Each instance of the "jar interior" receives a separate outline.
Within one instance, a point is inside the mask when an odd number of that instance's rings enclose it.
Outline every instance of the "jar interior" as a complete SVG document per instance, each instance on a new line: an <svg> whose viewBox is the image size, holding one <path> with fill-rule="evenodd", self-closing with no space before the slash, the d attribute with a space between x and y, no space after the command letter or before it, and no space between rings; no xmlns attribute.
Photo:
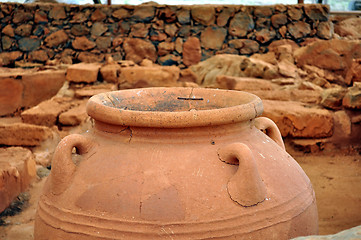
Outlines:
<svg viewBox="0 0 361 240"><path fill-rule="evenodd" d="M160 89L155 88L151 89L139 89L116 91L102 94L99 96L102 104L109 107L116 108L121 110L140 111L167 112L197 111L202 110L209 110L232 107L249 103L254 100L254 96L243 92L196 88L174 88L170 89L158 88Z"/></svg>

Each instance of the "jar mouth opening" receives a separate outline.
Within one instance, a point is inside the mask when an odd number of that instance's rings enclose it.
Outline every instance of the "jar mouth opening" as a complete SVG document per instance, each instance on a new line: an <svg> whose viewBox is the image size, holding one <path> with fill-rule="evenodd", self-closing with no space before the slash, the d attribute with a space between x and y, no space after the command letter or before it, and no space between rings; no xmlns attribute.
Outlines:
<svg viewBox="0 0 361 240"><path fill-rule="evenodd" d="M124 90L102 93L94 96L88 101L87 108L87 113L95 120L111 124L126 126L159 127L190 127L195 126L224 124L252 119L262 114L263 108L261 100L256 96L252 94L240 91L197 88L190 88L173 87L169 88L147 88Z"/></svg>

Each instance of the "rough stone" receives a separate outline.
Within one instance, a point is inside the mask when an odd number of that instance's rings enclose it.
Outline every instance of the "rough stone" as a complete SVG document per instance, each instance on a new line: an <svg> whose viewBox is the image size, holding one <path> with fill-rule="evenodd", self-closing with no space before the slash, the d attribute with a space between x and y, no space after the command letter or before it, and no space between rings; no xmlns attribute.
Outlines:
<svg viewBox="0 0 361 240"><path fill-rule="evenodd" d="M178 35L180 37L189 37L191 34L191 29L192 29L190 25L182 25L179 30Z"/></svg>
<svg viewBox="0 0 361 240"><path fill-rule="evenodd" d="M36 37L41 37L48 34L49 33L49 29L47 28L43 25L35 25L35 27L33 31L33 35L38 36Z"/></svg>
<svg viewBox="0 0 361 240"><path fill-rule="evenodd" d="M120 85L128 88L151 87L171 87L177 86L177 80L179 79L180 69L174 66L163 66L161 67L132 67L122 68L119 81Z"/></svg>
<svg viewBox="0 0 361 240"><path fill-rule="evenodd" d="M29 53L29 58L27 58L31 61L40 62L46 62L48 59L48 53L47 55L46 51L42 50L36 50L38 51L33 51Z"/></svg>
<svg viewBox="0 0 361 240"><path fill-rule="evenodd" d="M61 113L66 111L72 107L79 104L74 102L71 98L54 98L41 102L40 104L21 113L21 117L23 122L25 123L50 127L55 125L57 123L58 117Z"/></svg>
<svg viewBox="0 0 361 240"><path fill-rule="evenodd" d="M176 24L169 24L165 25L165 30L164 30L166 34L170 37L172 37L176 36L176 34L178 30L178 28Z"/></svg>
<svg viewBox="0 0 361 240"><path fill-rule="evenodd" d="M58 6L54 5L49 12L49 18L56 20L65 19L67 17L65 11L64 7L62 6Z"/></svg>
<svg viewBox="0 0 361 240"><path fill-rule="evenodd" d="M33 16L34 17L32 13L23 11L24 10L19 10L15 11L15 12L13 16L13 23L17 24L30 21L33 20Z"/></svg>
<svg viewBox="0 0 361 240"><path fill-rule="evenodd" d="M361 87L357 85L353 86L354 87L349 88L343 99L342 104L345 108L356 109L361 109Z"/></svg>
<svg viewBox="0 0 361 240"><path fill-rule="evenodd" d="M168 54L172 52L174 49L174 42L161 42L160 44L159 42L158 49L158 54L159 56L163 56Z"/></svg>
<svg viewBox="0 0 361 240"><path fill-rule="evenodd" d="M317 153L321 151L325 150L325 148L332 148L331 138L322 138L318 139L292 139L291 142L292 146L296 149L305 153Z"/></svg>
<svg viewBox="0 0 361 240"><path fill-rule="evenodd" d="M175 41L175 51L176 51L180 54L184 53L183 52L183 39L181 38L177 38Z"/></svg>
<svg viewBox="0 0 361 240"><path fill-rule="evenodd" d="M6 35L12 37L16 36L15 35L15 33L13 27L9 24L7 25L3 28L1 32Z"/></svg>
<svg viewBox="0 0 361 240"><path fill-rule="evenodd" d="M218 85L217 87L223 89L237 90L241 91L260 90L265 91L270 90L274 90L277 86L277 85L267 80L257 79L258 78L239 77L220 75L216 77L216 81Z"/></svg>
<svg viewBox="0 0 361 240"><path fill-rule="evenodd" d="M284 76L287 77L296 78L297 74L297 67L292 63L286 60L281 60L283 61L278 62L279 73Z"/></svg>
<svg viewBox="0 0 361 240"><path fill-rule="evenodd" d="M55 96L60 89L63 85L65 81L65 74L66 70L46 70L32 73L24 74L22 77L22 82L24 86L24 89L22 106L31 107L36 105L43 101Z"/></svg>
<svg viewBox="0 0 361 240"><path fill-rule="evenodd" d="M141 62L142 60L146 58L151 60L155 62L157 58L157 54L155 46L149 41L134 38L134 39L130 38L126 38L123 43L123 47L125 52L125 59L127 60L131 60L137 63Z"/></svg>
<svg viewBox="0 0 361 240"><path fill-rule="evenodd" d="M225 75L239 77L246 77L259 78L270 79L278 77L278 72L277 67L273 65L260 60L249 58L245 56L241 56L229 54L220 54L214 56L191 67L191 69L197 76L197 84L198 84L204 87L213 87L216 83L216 77L219 75Z"/></svg>
<svg viewBox="0 0 361 240"><path fill-rule="evenodd" d="M301 19L303 15L303 11L301 6L293 5L291 5L287 7L288 9L287 13L291 20L295 20L296 21Z"/></svg>
<svg viewBox="0 0 361 240"><path fill-rule="evenodd" d="M331 88L324 90L321 94L321 105L327 108L334 109L336 110L341 108L342 106L342 100L344 97L347 91L346 89L342 88Z"/></svg>
<svg viewBox="0 0 361 240"><path fill-rule="evenodd" d="M12 124L0 124L0 144L10 146L36 146L40 145L44 141L56 137L55 133L49 128L44 126L39 126L30 124L22 123L16 123Z"/></svg>
<svg viewBox="0 0 361 240"><path fill-rule="evenodd" d="M264 54L260 54L256 53L250 56L250 58L263 61L269 63L273 65L275 65L279 62L277 62L277 57L275 52L272 52L270 51Z"/></svg>
<svg viewBox="0 0 361 240"><path fill-rule="evenodd" d="M90 41L87 37L83 36L79 37L76 37L75 40L73 40L72 44L73 48L79 50L84 50L82 51L93 49L95 46L96 48L96 43L92 41Z"/></svg>
<svg viewBox="0 0 361 240"><path fill-rule="evenodd" d="M169 6L163 9L160 9L158 13L158 18L163 20L168 23L172 23L176 21L176 12L174 11L174 7L171 7Z"/></svg>
<svg viewBox="0 0 361 240"><path fill-rule="evenodd" d="M187 66L193 65L199 63L201 60L201 48L200 41L198 38L194 37L189 37L183 45L183 64Z"/></svg>
<svg viewBox="0 0 361 240"><path fill-rule="evenodd" d="M87 27L81 24L78 24L74 25L71 29L71 34L73 34L75 36L83 36L89 34L90 31L89 30Z"/></svg>
<svg viewBox="0 0 361 240"><path fill-rule="evenodd" d="M53 47L57 47L62 44L66 43L69 39L68 35L66 34L64 30L60 30L51 34L47 37L46 37L44 41L45 41L46 45L51 48Z"/></svg>
<svg viewBox="0 0 361 240"><path fill-rule="evenodd" d="M195 83L197 81L197 77L193 71L189 68L188 68L181 70L180 75L179 82L188 82Z"/></svg>
<svg viewBox="0 0 361 240"><path fill-rule="evenodd" d="M361 123L361 114L354 116L351 117L351 123L356 124Z"/></svg>
<svg viewBox="0 0 361 240"><path fill-rule="evenodd" d="M200 24L208 26L214 24L215 20L215 11L214 7L205 5L203 6L196 6L191 9L191 13L193 20L200 23Z"/></svg>
<svg viewBox="0 0 361 240"><path fill-rule="evenodd" d="M88 12L78 12L74 14L71 21L69 22L74 23L81 23L85 22L88 18L88 14L89 16Z"/></svg>
<svg viewBox="0 0 361 240"><path fill-rule="evenodd" d="M67 68L66 80L72 82L85 82L87 83L96 82L98 77L99 70L101 66L100 64L94 63L78 63L80 64L75 64Z"/></svg>
<svg viewBox="0 0 361 240"><path fill-rule="evenodd" d="M257 7L254 11L254 15L258 18L270 17L273 13L272 8L268 6L261 6Z"/></svg>
<svg viewBox="0 0 361 240"><path fill-rule="evenodd" d="M234 39L229 41L229 46L232 48L239 49L241 55L242 54L249 55L255 53L257 53L259 50L259 43L256 41L251 40L247 39Z"/></svg>
<svg viewBox="0 0 361 240"><path fill-rule="evenodd" d="M32 29L32 25L30 24L23 24L19 26L15 29L15 34L23 37L27 37L31 35Z"/></svg>
<svg viewBox="0 0 361 240"><path fill-rule="evenodd" d="M164 32L157 30L150 29L150 40L153 41L161 42L167 39L167 35Z"/></svg>
<svg viewBox="0 0 361 240"><path fill-rule="evenodd" d="M269 42L275 38L276 34L277 33L273 30L263 29L261 30L256 32L255 36L257 41L263 44Z"/></svg>
<svg viewBox="0 0 361 240"><path fill-rule="evenodd" d="M220 13L217 18L217 24L219 27L223 27L227 25L232 14L234 13L235 9L233 8L228 7L224 7Z"/></svg>
<svg viewBox="0 0 361 240"><path fill-rule="evenodd" d="M179 65L180 61L181 61L181 57L179 56L177 56L173 54L167 54L167 55L159 57L158 60L158 62L160 65L167 66Z"/></svg>
<svg viewBox="0 0 361 240"><path fill-rule="evenodd" d="M151 21L155 16L155 7L153 6L140 6L136 8L135 9L133 13L132 19L136 20L134 21L145 22L151 22Z"/></svg>
<svg viewBox="0 0 361 240"><path fill-rule="evenodd" d="M83 101L79 104L80 105L74 107L67 111L60 114L59 117L59 123L63 124L61 125L66 125L75 126L80 124L86 120L88 116L86 112L86 106L87 100Z"/></svg>
<svg viewBox="0 0 361 240"><path fill-rule="evenodd" d="M15 60L20 59L23 55L23 53L19 51L14 51L10 52L4 52L0 53L0 66L6 66L10 64L15 62Z"/></svg>
<svg viewBox="0 0 361 240"><path fill-rule="evenodd" d="M298 39L303 38L310 34L311 32L311 28L309 24L305 22L294 22L296 23L291 23L287 25L288 29L288 31L291 35L293 38Z"/></svg>
<svg viewBox="0 0 361 240"><path fill-rule="evenodd" d="M80 62L87 63L94 63L101 62L103 61L105 57L104 54L98 54L89 52L85 51L87 52L80 52L77 58Z"/></svg>
<svg viewBox="0 0 361 240"><path fill-rule="evenodd" d="M98 22L96 21L101 21L105 20L107 16L106 15L106 14L102 12L102 10L98 8L98 9L95 10L91 15L90 19L93 21Z"/></svg>
<svg viewBox="0 0 361 240"><path fill-rule="evenodd" d="M98 49L104 52L111 47L112 43L111 37L99 37L96 39L96 43L97 49Z"/></svg>
<svg viewBox="0 0 361 240"><path fill-rule="evenodd" d="M201 34L201 46L206 49L213 49L220 50L225 40L227 35L227 31L225 28L215 27L207 27Z"/></svg>
<svg viewBox="0 0 361 240"><path fill-rule="evenodd" d="M232 36L240 37L244 37L248 34L247 33L254 29L255 24L251 16L247 13L243 12L239 12L231 19L229 29L229 34Z"/></svg>
<svg viewBox="0 0 361 240"><path fill-rule="evenodd" d="M75 91L75 97L78 98L89 98L97 94L107 92L116 90L116 86L112 83L113 84L106 84L102 83L104 84L93 85L89 85L84 87L85 88L77 89Z"/></svg>
<svg viewBox="0 0 361 240"><path fill-rule="evenodd" d="M283 101L263 100L264 108L264 112L263 116L268 117L276 123L280 130L283 137L292 136L290 137L309 138L321 138L328 137L332 136L333 132L333 117L330 111L322 109L311 108L304 104L297 102L287 101Z"/></svg>
<svg viewBox="0 0 361 240"><path fill-rule="evenodd" d="M334 28L334 32L338 34L338 35L342 37L346 37L348 36L357 39L361 39L361 18L355 18L348 18L336 24Z"/></svg>
<svg viewBox="0 0 361 240"><path fill-rule="evenodd" d="M260 30L265 29L269 29L271 27L271 23L270 19L266 18L257 18L255 24L255 29L259 31Z"/></svg>
<svg viewBox="0 0 361 240"><path fill-rule="evenodd" d="M334 135L336 135L339 137L347 137L351 135L352 126L351 125L351 120L347 113L343 110L338 111L334 112L334 117L335 131Z"/></svg>
<svg viewBox="0 0 361 240"><path fill-rule="evenodd" d="M189 24L190 24L191 20L191 16L190 11L189 9L182 9L176 12L178 22L184 25Z"/></svg>
<svg viewBox="0 0 361 240"><path fill-rule="evenodd" d="M328 20L329 12L330 10L328 5L312 4L305 4L304 7L304 11L307 17L308 16L311 20L318 21L326 21Z"/></svg>
<svg viewBox="0 0 361 240"><path fill-rule="evenodd" d="M130 15L129 11L123 8L121 8L117 10L112 13L112 16L117 19L122 20L120 19L125 19L130 17Z"/></svg>
<svg viewBox="0 0 361 240"><path fill-rule="evenodd" d="M278 62L287 61L293 65L294 63L293 50L291 45L284 44L286 45L284 45L279 46L277 49L273 49L276 53L278 56Z"/></svg>
<svg viewBox="0 0 361 240"><path fill-rule="evenodd" d="M283 38L289 37L288 32L286 31L288 31L286 26L283 26L279 28L278 31L278 32L281 36Z"/></svg>
<svg viewBox="0 0 361 240"><path fill-rule="evenodd" d="M353 82L361 82L361 59L354 59L350 67L347 71L345 78L345 83L349 85Z"/></svg>
<svg viewBox="0 0 361 240"><path fill-rule="evenodd" d="M340 70L345 71L348 69L348 65L352 65L352 58L356 59L361 57L361 48L360 44L355 41L349 41L343 40L333 39L328 41L324 40L321 40L313 42L304 47L295 50L294 55L295 60L300 68L305 65L312 65L324 69L333 71L334 70Z"/></svg>
<svg viewBox="0 0 361 240"><path fill-rule="evenodd" d="M328 22L320 22L317 29L317 36L323 39L331 39L334 33L333 23L330 21L326 21Z"/></svg>
<svg viewBox="0 0 361 240"><path fill-rule="evenodd" d="M30 184L36 177L36 166L33 155L31 151L27 149L19 147L11 147L7 148L1 148L0 151L0 212L1 212L10 205L11 202L22 192L26 191Z"/></svg>
<svg viewBox="0 0 361 240"><path fill-rule="evenodd" d="M103 66L100 68L100 72L101 76L104 81L109 82L117 83L121 70L121 69L120 65L116 63L111 63L113 64L107 64Z"/></svg>
<svg viewBox="0 0 361 240"><path fill-rule="evenodd" d="M282 13L287 11L287 6L286 6L282 4L278 4L273 7L275 7L275 11L277 12L281 12Z"/></svg>
<svg viewBox="0 0 361 240"><path fill-rule="evenodd" d="M23 87L22 83L18 80L13 78L5 77L1 77L0 80L0 116L1 116L13 113L20 108L22 103Z"/></svg>
<svg viewBox="0 0 361 240"><path fill-rule="evenodd" d="M7 50L11 48L13 44L14 41L15 40L7 36L3 36L1 39L2 50Z"/></svg>
<svg viewBox="0 0 361 240"><path fill-rule="evenodd" d="M34 18L34 22L37 24L42 23L48 23L48 17L46 13L47 12L45 12L41 10L37 9L35 12Z"/></svg>
<svg viewBox="0 0 361 240"><path fill-rule="evenodd" d="M101 22L95 22L92 26L91 30L91 34L96 36L100 36L108 30L107 26L105 26L105 24Z"/></svg>
<svg viewBox="0 0 361 240"><path fill-rule="evenodd" d="M40 39L34 38L24 37L26 38L21 38L19 41L19 49L25 52L28 52L36 50L40 47L41 43Z"/></svg>
<svg viewBox="0 0 361 240"><path fill-rule="evenodd" d="M150 25L148 24L140 23L136 23L131 26L130 37L135 37L144 38L148 35L150 27Z"/></svg>
<svg viewBox="0 0 361 240"><path fill-rule="evenodd" d="M123 38L118 36L119 37L115 37L113 40L112 45L114 47L122 46L121 45L123 42Z"/></svg>
<svg viewBox="0 0 361 240"><path fill-rule="evenodd" d="M277 13L279 14L274 14L271 18L272 25L276 28L278 28L282 26L287 24L288 21L287 16L288 15L281 13Z"/></svg>

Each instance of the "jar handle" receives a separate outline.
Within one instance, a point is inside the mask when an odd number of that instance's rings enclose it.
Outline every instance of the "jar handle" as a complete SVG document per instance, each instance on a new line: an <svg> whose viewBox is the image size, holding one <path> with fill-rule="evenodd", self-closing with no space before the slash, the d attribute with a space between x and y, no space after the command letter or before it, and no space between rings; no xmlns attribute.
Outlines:
<svg viewBox="0 0 361 240"><path fill-rule="evenodd" d="M266 131L266 134L274 141L283 149L285 150L285 146L280 131L275 123L270 119L266 117L259 117L255 119L255 127L259 129L260 130Z"/></svg>
<svg viewBox="0 0 361 240"><path fill-rule="evenodd" d="M248 146L242 143L233 143L219 149L218 150L218 155L221 161L231 164L239 164L237 172L232 176L228 182L227 187L228 193L231 199L244 207L248 207L256 205L264 201L266 197L266 187L259 174L256 162L251 151Z"/></svg>
<svg viewBox="0 0 361 240"><path fill-rule="evenodd" d="M80 155L87 153L93 146L93 142L88 138L84 136L77 134L73 134L63 138L59 143L54 153L52 164L51 173L49 177L51 182L53 194L58 195L64 192L70 184L73 177L73 175L76 170L76 166L72 159L72 151L74 147L75 147Z"/></svg>

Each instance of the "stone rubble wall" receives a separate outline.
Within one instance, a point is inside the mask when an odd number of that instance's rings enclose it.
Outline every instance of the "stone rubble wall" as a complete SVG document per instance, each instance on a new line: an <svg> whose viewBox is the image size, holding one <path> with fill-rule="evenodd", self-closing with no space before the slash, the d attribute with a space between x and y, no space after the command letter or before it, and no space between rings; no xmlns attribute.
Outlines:
<svg viewBox="0 0 361 240"><path fill-rule="evenodd" d="M70 64L80 62L99 62L104 60L106 56L111 55L114 60L131 60L137 63L146 58L161 65L170 65L189 66L216 54L223 53L246 55L266 52L269 44L273 41L283 39L291 39L298 43L302 42L306 38L312 38L331 39L333 35L333 26L329 18L329 6L316 4L294 5L280 5L264 6L220 5L169 6L150 3L136 6L124 5L75 5L40 3L27 4L9 3L0 3L1 41L0 66L12 65L15 61L35 62L44 63L50 60L54 60L58 63Z"/></svg>

